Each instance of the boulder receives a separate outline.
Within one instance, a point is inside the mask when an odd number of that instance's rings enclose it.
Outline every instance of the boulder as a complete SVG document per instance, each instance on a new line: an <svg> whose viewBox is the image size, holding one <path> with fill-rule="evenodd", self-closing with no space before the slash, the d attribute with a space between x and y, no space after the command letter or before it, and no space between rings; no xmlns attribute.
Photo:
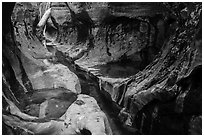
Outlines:
<svg viewBox="0 0 204 137"><path fill-rule="evenodd" d="M73 128L78 132L81 130L85 129L90 131L92 135L103 135L107 134L108 135L112 134L112 133L108 120L106 116L101 110L97 104L96 100L94 98L87 95L80 94L77 99L70 107L67 111L65 115L66 119L65 121L67 125Z"/></svg>
<svg viewBox="0 0 204 137"><path fill-rule="evenodd" d="M61 87L73 91L73 92L78 94L81 93L81 89L78 77L65 66L61 64L55 64L49 63L46 59L45 61L47 68L43 71L39 71L35 74L30 77L33 84L34 89L40 89L53 87L51 88L57 88ZM39 82L40 81L42 82Z"/></svg>
<svg viewBox="0 0 204 137"><path fill-rule="evenodd" d="M41 134L63 135L71 135L82 134L103 135L108 135L112 134L109 123L106 116L102 110L99 107L95 99L94 98L87 95L80 94L77 99L67 110L64 115L57 119L50 120L48 119L40 119L36 117L32 117L23 113L18 109L13 109L10 114L14 114L17 116L11 115L7 115L3 114L3 119L6 124L13 128L19 128L33 134L38 134L43 135ZM44 115L48 106L44 105L46 106L40 108L41 116ZM10 102L10 107L14 107L16 108L15 104L11 103ZM24 118L28 120L29 121L25 121L19 118ZM45 101L44 104L48 104ZM43 106L42 103L41 106Z"/></svg>

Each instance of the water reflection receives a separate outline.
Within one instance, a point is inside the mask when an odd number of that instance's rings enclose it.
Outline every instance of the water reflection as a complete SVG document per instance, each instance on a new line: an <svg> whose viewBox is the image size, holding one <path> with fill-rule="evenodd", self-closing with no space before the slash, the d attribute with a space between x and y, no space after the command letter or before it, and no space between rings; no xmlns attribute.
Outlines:
<svg viewBox="0 0 204 137"><path fill-rule="evenodd" d="M135 75L138 71L142 70L143 66L142 68L141 62L131 62L127 63L110 63L103 65L97 65L92 68L97 69L97 74L103 76L103 77L118 78L126 78L130 76Z"/></svg>

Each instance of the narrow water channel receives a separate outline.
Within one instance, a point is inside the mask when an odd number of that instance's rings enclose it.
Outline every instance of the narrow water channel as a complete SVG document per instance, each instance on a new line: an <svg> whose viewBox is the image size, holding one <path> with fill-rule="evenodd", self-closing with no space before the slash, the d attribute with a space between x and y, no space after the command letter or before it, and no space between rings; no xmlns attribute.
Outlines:
<svg viewBox="0 0 204 137"><path fill-rule="evenodd" d="M104 65L101 65L93 66L94 69L97 70L97 74L98 74L97 76L113 78L128 78L130 76L134 75L139 71L141 70L141 62L136 62L124 63L126 64L122 63L118 62L119 63L115 62L117 63L108 63Z"/></svg>
<svg viewBox="0 0 204 137"><path fill-rule="evenodd" d="M95 98L98 104L101 109L106 115L110 124L113 134L114 135L121 135L134 134L138 134L138 132L134 130L128 130L124 128L118 118L118 115L121 109L121 107L117 105L108 98L109 95L105 96L105 92L102 88L100 91L99 84L99 77L92 74L92 72L87 72L84 70L79 66L75 64L71 64L75 66L76 66L76 71L75 73L78 77L79 78L82 89L81 94L86 94ZM123 65L120 63L110 63L106 65L102 65L94 66L94 67L101 75L101 76L113 78L126 78L135 74L142 68L138 64L138 68L135 68L136 65L131 63ZM66 59L61 51L55 50L56 51L61 54L64 59L61 63L69 68L70 68L70 65ZM89 77L88 80L84 80L84 77ZM54 51L54 48L52 48L52 51Z"/></svg>

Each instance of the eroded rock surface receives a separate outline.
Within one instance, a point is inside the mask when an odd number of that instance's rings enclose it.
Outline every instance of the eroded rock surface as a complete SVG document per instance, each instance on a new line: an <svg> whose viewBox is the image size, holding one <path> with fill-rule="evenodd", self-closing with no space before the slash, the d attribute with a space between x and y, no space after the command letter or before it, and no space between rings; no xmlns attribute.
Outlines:
<svg viewBox="0 0 204 137"><path fill-rule="evenodd" d="M10 17L14 4L4 6L3 34L3 87L3 125L7 134L202 134L202 80L201 76L202 70L202 16L202 3L119 3L65 2L55 2L27 3L17 3L12 14L12 21ZM4 7L11 8L7 13ZM44 13L49 13L48 19ZM40 26L38 21L42 21Z"/></svg>
<svg viewBox="0 0 204 137"><path fill-rule="evenodd" d="M14 32L5 32L3 36L4 42L3 46L4 48L4 61L3 66L5 75L3 75L4 83L3 81L4 88L3 90L4 114L3 118L5 127L9 130L11 128L14 130L9 133L11 134L87 134L91 133L90 130L95 134L112 134L106 115L101 110L93 98L85 95L87 99L84 101L88 108L93 108L89 112L85 114L84 113L80 116L88 117L90 113L92 120L87 120L84 128L83 126L77 127L76 123L78 119L74 117L73 127L67 128L67 124L63 122L69 113L65 113L77 98L77 94L81 93L81 88L79 78L66 66L56 62L52 63L49 61L54 60L55 53L50 53L42 44L41 39L39 39L33 31L32 25L36 20L31 18L39 3L18 3L15 12L20 13L13 16L15 28ZM31 12L28 16L24 11ZM70 112L74 112L73 108ZM97 127L93 125L97 123ZM57 51L57 58L59 54ZM83 124L84 120L80 123ZM99 122L96 120L99 118ZM94 123L93 119L96 119ZM8 17L10 18L11 13Z"/></svg>
<svg viewBox="0 0 204 137"><path fill-rule="evenodd" d="M81 94L80 96L79 94L77 100L73 103L61 117L52 117L50 116L56 114L52 112L59 110L54 106L50 106L51 100L47 102L43 102L41 105L40 110L41 113L39 118L37 117L33 117L25 114L20 111L11 101L7 100L10 106L11 112L11 114L15 114L17 116L7 115L3 115L4 122L8 125L13 128L19 128L27 132L28 133L34 134L38 134L42 135L42 134L65 135L87 134L98 135L108 135L112 134L112 132L107 118L105 114L101 110L97 104L96 100L92 97L85 95ZM29 121L23 121L18 117L28 120ZM58 107L62 107L62 101L61 101ZM41 118L45 118L42 116L46 116L47 120ZM48 119L51 118L51 120ZM87 132L84 131L87 130ZM48 109L53 109L51 110Z"/></svg>

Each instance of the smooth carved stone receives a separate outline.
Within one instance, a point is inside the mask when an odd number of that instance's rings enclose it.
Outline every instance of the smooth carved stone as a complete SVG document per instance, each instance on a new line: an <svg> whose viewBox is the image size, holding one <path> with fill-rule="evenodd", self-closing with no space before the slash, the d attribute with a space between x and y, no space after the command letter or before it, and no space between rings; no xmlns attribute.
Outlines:
<svg viewBox="0 0 204 137"><path fill-rule="evenodd" d="M62 88L59 88L55 89L43 89L37 90L32 93L27 93L27 105L24 111L26 113L33 116L38 116L39 114L39 118L58 118L62 116L66 111L71 104L77 99L77 94L72 92L73 91Z"/></svg>
<svg viewBox="0 0 204 137"><path fill-rule="evenodd" d="M75 103L72 104L67 111L65 115L66 119L65 121L67 125L69 125L77 131L75 132L79 132L81 130L85 129L90 131L92 135L99 135L112 134L112 132L107 118L105 114L101 110L97 104L96 100L94 98L87 95L80 94L79 96L78 94L78 98L76 101ZM82 100L85 104L82 105L77 103L76 102L78 102L82 102Z"/></svg>
<svg viewBox="0 0 204 137"><path fill-rule="evenodd" d="M94 98L87 95L79 94L76 102L79 102L80 99L82 101L86 104L80 105L82 104L78 105L77 103L73 103L67 110L64 115L57 119L50 120L48 119L41 120L36 117L32 117L23 113L18 109L16 107L13 103L8 100L7 100L11 106L9 107L16 108L12 110L11 114L16 114L18 117L14 116L10 115L2 115L3 118L5 123L13 128L17 127L33 133L33 134L37 134L44 135L42 134L63 135L68 135L85 134L100 135L104 135L106 134L111 135L112 133L109 123L106 116L102 110L99 107L95 99ZM25 121L18 118L24 118L28 120L29 121ZM56 111L54 108L51 108L55 110L52 111ZM41 121L40 123L36 121ZM44 103L47 104L49 103Z"/></svg>
<svg viewBox="0 0 204 137"><path fill-rule="evenodd" d="M36 89L51 88L49 87L58 88L63 87L63 88L71 90L73 92L78 94L81 93L81 88L80 83L78 77L65 66L61 64L52 64L47 61L45 61L46 66L47 64L47 69L44 71L40 71L36 73L36 74L32 76L33 83L33 87ZM39 79L43 79L43 83L41 82L40 84L38 81Z"/></svg>
<svg viewBox="0 0 204 137"><path fill-rule="evenodd" d="M60 118L66 111L69 107L74 101L75 100L73 97L73 100L66 100L56 99L55 98L45 101L45 105L44 103L40 104L42 105L40 110L42 110L42 113L39 114L39 118ZM43 111L44 109L44 113Z"/></svg>

